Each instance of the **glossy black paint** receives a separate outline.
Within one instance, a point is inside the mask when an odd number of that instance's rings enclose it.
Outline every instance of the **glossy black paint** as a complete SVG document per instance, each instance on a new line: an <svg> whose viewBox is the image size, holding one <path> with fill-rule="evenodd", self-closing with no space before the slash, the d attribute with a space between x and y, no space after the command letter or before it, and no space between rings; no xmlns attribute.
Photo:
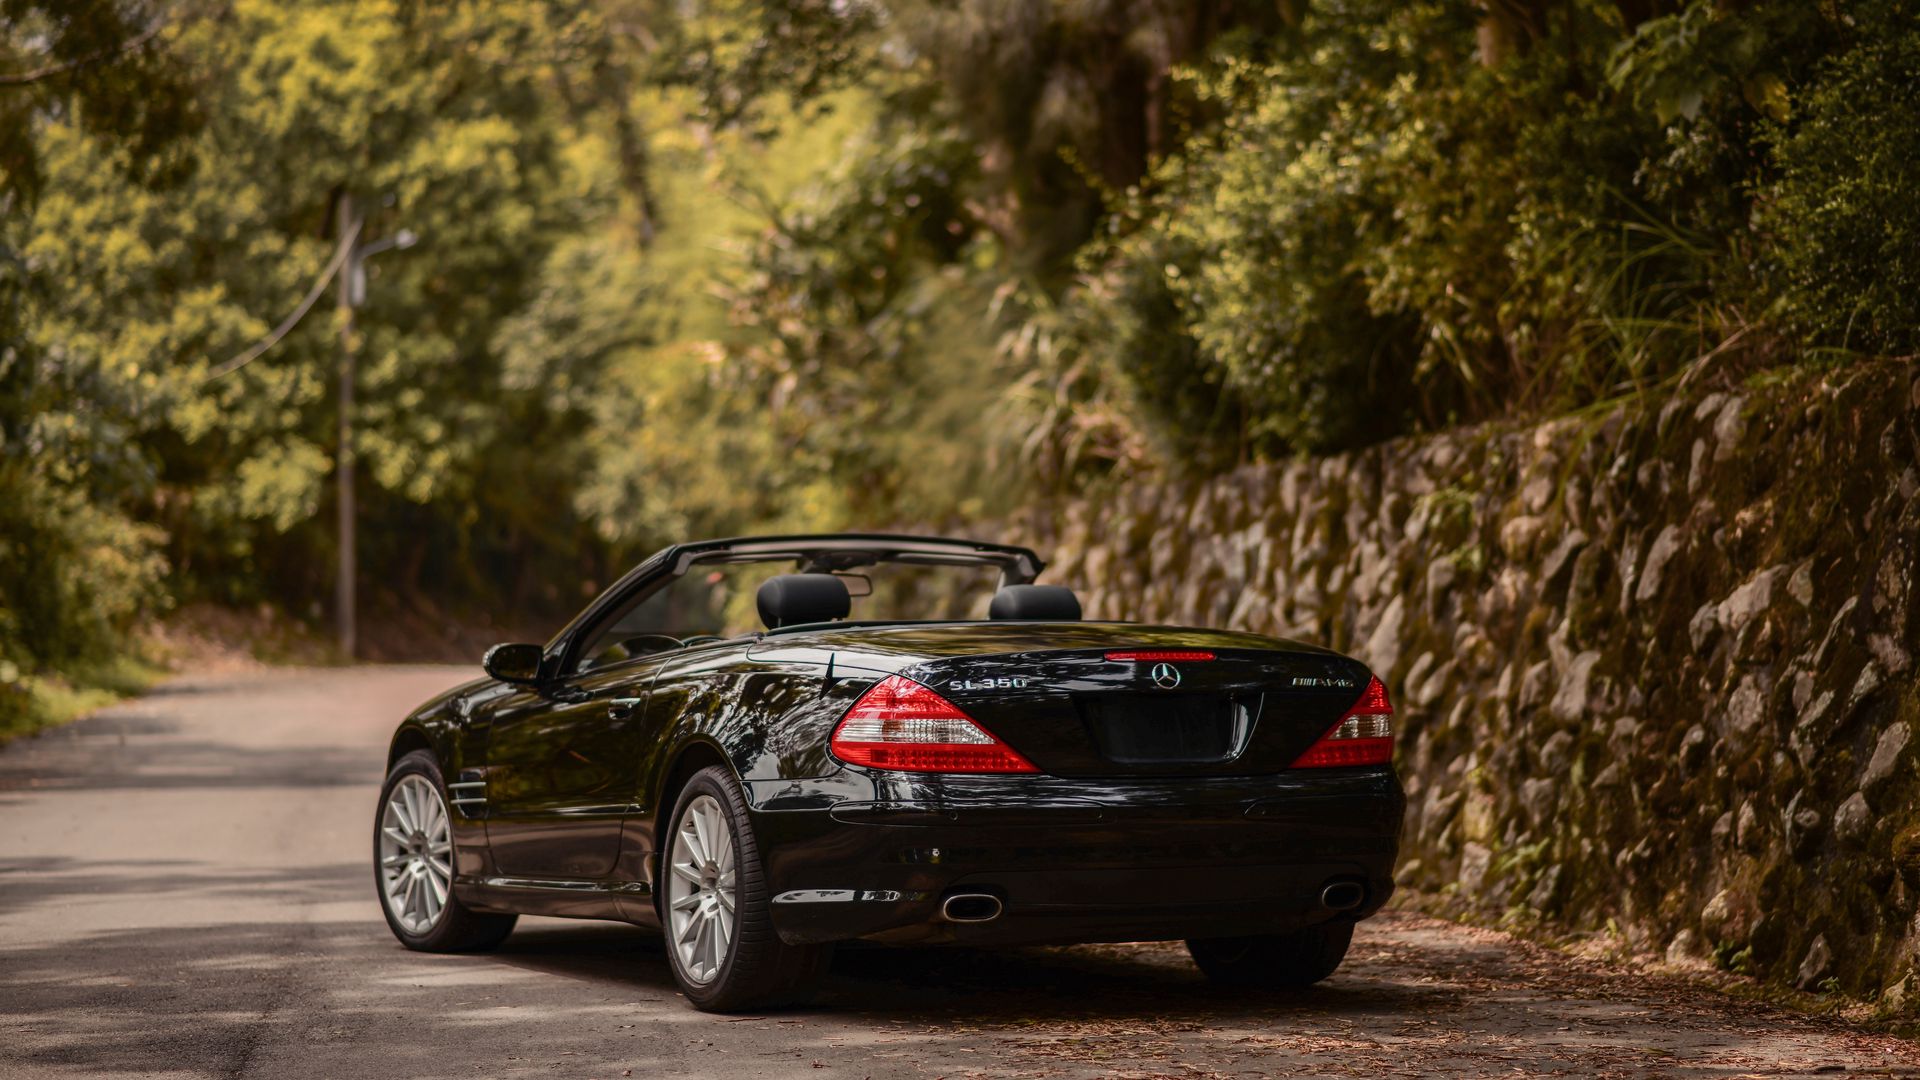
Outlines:
<svg viewBox="0 0 1920 1080"><path fill-rule="evenodd" d="M775 893L775 928L790 942L841 940L1015 942L1158 939L1268 931L1370 914L1388 899L1404 799L1391 768L1289 770L1286 765L1354 703L1369 676L1364 665L1319 648L1255 635L1121 623L950 623L804 626L662 653L565 678L572 646L624 598L722 547L690 545L660 553L613 587L546 646L548 675L531 687L481 679L431 700L400 725L392 756L428 746L462 794L484 799L455 807L456 892L474 908L659 923L652 899L662 822L683 779L706 764L725 763L743 783ZM895 672L932 686L1040 767L1042 776L950 776L866 770L837 763L827 750L831 730L865 688ZM1101 752L1099 703L1124 698L1137 702L1235 701L1244 713L1233 755L1213 761L1115 761ZM1176 689L1157 688L1146 665L1104 660L1110 648L1210 648L1217 660L1181 665ZM1001 919L973 926L938 921L938 901L953 890L992 891L1007 903ZM1359 910L1336 916L1317 904L1322 887L1340 879L1362 883L1367 897ZM975 545L1005 566L1003 580L1030 580L1042 564L1030 551ZM756 540L806 549L846 538ZM880 546L903 538L862 537Z"/></svg>
<svg viewBox="0 0 1920 1080"><path fill-rule="evenodd" d="M1370 915L1389 897L1402 800L1388 770L1349 770L1340 775L1210 778L1203 781L951 777L862 785L837 779L793 785L754 783L754 804L776 882L775 919L783 938L796 943L860 937L887 942L1059 943L1106 940L1155 940L1282 931L1332 918L1318 906L1319 892L1333 880L1356 880L1368 891L1364 906L1347 918ZM936 921L938 901L954 891L990 891L1005 901L1005 915L989 925L956 925Z"/></svg>

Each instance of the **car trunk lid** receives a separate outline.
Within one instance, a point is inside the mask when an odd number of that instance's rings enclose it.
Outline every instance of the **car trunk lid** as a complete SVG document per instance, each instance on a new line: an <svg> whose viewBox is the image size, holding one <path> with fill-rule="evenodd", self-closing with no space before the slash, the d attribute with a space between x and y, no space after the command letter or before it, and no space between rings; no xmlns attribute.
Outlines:
<svg viewBox="0 0 1920 1080"><path fill-rule="evenodd" d="M1205 646L1189 636L1174 649L1090 648L947 657L913 666L902 673L935 689L1046 773L1066 777L1161 775L1259 775L1283 771L1355 703L1370 676L1363 664L1327 652Z"/></svg>

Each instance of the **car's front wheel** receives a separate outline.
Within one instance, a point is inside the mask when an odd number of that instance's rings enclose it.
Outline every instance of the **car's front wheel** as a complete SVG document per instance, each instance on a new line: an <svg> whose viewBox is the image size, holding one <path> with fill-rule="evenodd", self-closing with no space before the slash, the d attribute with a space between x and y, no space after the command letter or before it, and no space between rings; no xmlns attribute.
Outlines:
<svg viewBox="0 0 1920 1080"><path fill-rule="evenodd" d="M1302 989L1329 977L1341 964L1350 945L1354 923L1343 921L1318 925L1287 934L1187 940L1187 947L1198 968L1212 981L1223 985L1271 989Z"/></svg>
<svg viewBox="0 0 1920 1080"><path fill-rule="evenodd" d="M450 816L439 766L431 753L421 750L409 753L396 762L382 789L374 829L375 878L384 916L394 935L410 949L437 952L482 950L498 945L513 929L517 916L472 912L452 893L453 859Z"/></svg>
<svg viewBox="0 0 1920 1080"><path fill-rule="evenodd" d="M714 765L695 774L680 793L662 847L662 917L672 971L686 998L700 1009L719 1012L797 1002L805 997L829 965L832 950L827 946L792 946L781 941L772 927L769 891L741 789L727 768Z"/></svg>

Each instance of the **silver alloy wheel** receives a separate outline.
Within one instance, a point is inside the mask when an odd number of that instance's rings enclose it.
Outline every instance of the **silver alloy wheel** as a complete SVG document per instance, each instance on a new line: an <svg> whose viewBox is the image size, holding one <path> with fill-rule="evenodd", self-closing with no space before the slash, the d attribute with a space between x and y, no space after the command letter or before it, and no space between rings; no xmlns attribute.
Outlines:
<svg viewBox="0 0 1920 1080"><path fill-rule="evenodd" d="M450 823L446 805L437 787L427 777L412 773L403 777L390 792L382 815L378 855L382 897L389 913L404 930L413 935L425 935L439 923L450 895L451 877Z"/></svg>
<svg viewBox="0 0 1920 1080"><path fill-rule="evenodd" d="M667 886L670 938L683 974L691 982L701 986L714 980L730 954L737 900L737 882L734 847L729 827L717 799L702 793L688 803L674 829Z"/></svg>

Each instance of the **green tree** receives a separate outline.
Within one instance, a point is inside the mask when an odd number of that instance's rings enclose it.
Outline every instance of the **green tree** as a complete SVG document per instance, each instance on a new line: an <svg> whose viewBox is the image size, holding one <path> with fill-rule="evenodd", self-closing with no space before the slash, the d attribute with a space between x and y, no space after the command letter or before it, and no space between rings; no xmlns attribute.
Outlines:
<svg viewBox="0 0 1920 1080"><path fill-rule="evenodd" d="M48 348L28 334L28 324L48 298L70 287L32 251L29 221L48 185L41 136L49 118L123 148L112 161L129 183L164 178L178 166L171 149L198 124L188 74L166 45L178 23L148 5L82 0L54 4L12 0L0 5L0 727L22 699L8 688L22 671L105 653L125 625L161 598L160 530L135 524L120 512L111 492L147 473L146 459L114 418L139 402L138 382L76 360L65 341Z"/></svg>
<svg viewBox="0 0 1920 1080"><path fill-rule="evenodd" d="M1782 318L1817 344L1866 352L1912 354L1920 350L1920 202L1914 198L1916 167L1920 162L1920 26L1908 4L1855 4L1842 47L1820 63L1815 74L1766 130L1775 176L1760 187L1759 215L1769 243L1769 284Z"/></svg>

